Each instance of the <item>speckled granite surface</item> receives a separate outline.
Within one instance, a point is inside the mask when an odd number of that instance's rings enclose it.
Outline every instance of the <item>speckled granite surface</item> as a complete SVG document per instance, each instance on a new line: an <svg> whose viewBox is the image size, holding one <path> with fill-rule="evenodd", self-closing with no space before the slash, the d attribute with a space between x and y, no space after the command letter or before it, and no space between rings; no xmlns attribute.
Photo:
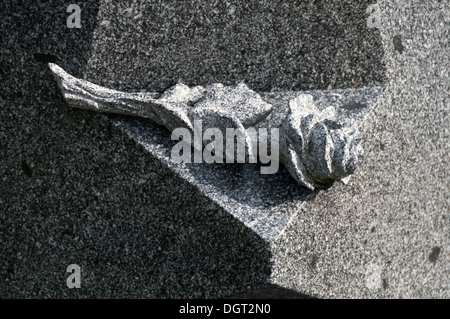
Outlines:
<svg viewBox="0 0 450 319"><path fill-rule="evenodd" d="M0 252L0 297L225 297L255 289L255 295L261 296L260 284L272 283L285 289L277 296L286 297L287 290L318 297L448 297L448 149L447 73L446 38L445 1L406 1L396 4L382 1L383 29L367 29L365 9L371 2L362 1L357 6L349 2L306 2L293 9L290 1L263 2L262 6L220 3L217 14L211 1L173 8L160 1L124 1L114 5L107 1L80 2L85 22L80 30L64 28L67 2L3 1L0 5L0 117L1 121ZM100 114L67 108L44 62L58 62L75 75L108 87L123 90L162 90L181 79L190 84L244 80L255 90L343 88L380 85L385 82L382 52L386 53L388 88L364 129L367 157L349 185L338 185L307 196L290 181L281 190L278 204L293 216L286 229L269 243L228 213L232 205L225 207L175 172ZM230 167L237 182L233 198L248 198L240 190L258 183L252 168ZM67 264L82 265L82 289L69 291L65 285ZM220 197L220 180L212 180L210 185ZM247 206L254 200L249 192ZM267 296L278 295L270 288Z"/></svg>
<svg viewBox="0 0 450 319"><path fill-rule="evenodd" d="M0 102L2 127L1 134L1 176L0 253L2 260L0 267L0 295L4 298L52 297L57 298L87 297L108 298L127 297L142 298L211 297L226 296L240 292L265 279L270 256L266 243L225 211L205 197L186 181L178 177L100 115L73 110L66 106L45 63L38 63L27 52L16 51L2 55L3 66L7 66L8 78L2 92L8 92L8 96ZM70 291L66 285L66 267L74 263L82 266L82 289Z"/></svg>
<svg viewBox="0 0 450 319"><path fill-rule="evenodd" d="M268 1L248 0L244 2L239 0L155 1L127 0L114 2L100 1L97 27L94 33L91 54L85 76L99 85L121 90L132 90L163 91L180 80L190 86L211 84L217 82L227 85L242 81L255 91L320 89L359 86L379 86L384 80L384 68L380 60L383 48L379 45L378 31L366 28L366 10L371 1L356 1L345 0L338 3L330 1Z"/></svg>
<svg viewBox="0 0 450 319"><path fill-rule="evenodd" d="M272 175L260 175L260 165L252 164L177 164L171 158L171 149L177 142L171 141L169 131L148 123L139 120L121 116L108 116L112 123L121 129L154 156L197 188L202 193L221 206L255 233L269 243L274 242L279 236L297 213L303 203L312 191L296 183L285 167L281 166L280 171ZM328 106L334 106L340 112L347 112L344 118L360 123L368 114L382 92L382 88L366 88L357 90L303 91L312 95L318 108L323 109ZM275 109L269 117L273 117L262 122L262 127L268 127L263 122L270 122L274 124L286 116L287 101L298 95L298 92L273 92L263 94L263 99L273 105ZM351 112L345 109L358 104L361 109Z"/></svg>

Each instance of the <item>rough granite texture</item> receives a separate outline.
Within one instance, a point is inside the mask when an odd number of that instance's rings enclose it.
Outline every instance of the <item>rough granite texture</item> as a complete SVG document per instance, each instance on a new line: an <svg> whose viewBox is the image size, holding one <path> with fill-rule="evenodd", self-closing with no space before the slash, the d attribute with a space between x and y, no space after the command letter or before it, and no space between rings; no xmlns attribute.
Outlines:
<svg viewBox="0 0 450 319"><path fill-rule="evenodd" d="M383 54L382 48L379 44L378 31L366 27L366 8L376 1L364 0L360 1L346 0L336 2L332 1L252 0L231 0L161 1L126 0L122 1L102 1L99 7L98 26L94 34L94 43L85 76L102 82L96 84L110 88L128 91L144 89L149 92L164 90L180 81L190 86L218 83L229 85L243 82L256 91L320 89L359 86L380 86L384 80L384 66L380 60ZM371 63L378 64L375 69ZM113 55L111 48L115 48Z"/></svg>
<svg viewBox="0 0 450 319"><path fill-rule="evenodd" d="M448 4L444 1L382 1L382 30L367 29L365 9L372 1L304 2L296 7L287 1L220 3L218 13L211 9L215 1L199 1L192 5L169 6L164 1L78 1L83 10L83 28L70 30L64 27L69 1L2 1L0 5L0 116L1 121L0 248L0 297L145 297L149 298L250 296L285 297L449 297L448 276L449 269L448 118L448 61L447 48ZM175 173L155 155L125 134L119 124L137 120L120 117L107 118L89 111L71 109L66 105L46 64L50 62L62 64L68 72L109 88L127 91L163 91L181 80L190 86L222 82L230 85L243 81L256 91L317 89L379 86L388 81L384 95L362 129L366 155L348 186L339 184L313 193L299 187L286 171L265 180L255 168L231 167L217 169L217 178L210 179L209 192L201 191L187 175ZM233 213L256 219L261 206L287 222L268 240L228 213L235 203L241 203ZM67 266L73 262L82 266L82 289L69 291L65 284ZM214 168L194 168L209 178ZM384 50L387 69L382 60Z"/></svg>
<svg viewBox="0 0 450 319"><path fill-rule="evenodd" d="M251 230L268 242L274 242L284 230L303 202L311 192L304 187L300 186L285 167L280 166L280 171L273 175L261 175L259 165L245 164L181 164L175 163L171 158L171 150L176 142L169 139L170 133L166 130L151 124L127 117L117 116L107 116L111 121L144 147L147 151L199 189L201 193L209 197L247 226ZM304 91L315 98L317 107L322 110L331 106L335 107L340 112L348 113L347 108L357 105L359 111L348 114L344 118L355 121L354 125L362 122L382 91L381 89L368 88L355 90ZM277 93L274 92L263 94L263 99L275 105L273 113L260 125L268 127L280 122L281 115L286 116L289 101L298 96L298 92L289 92Z"/></svg>
<svg viewBox="0 0 450 319"><path fill-rule="evenodd" d="M85 297L108 298L138 298L225 297L249 288L267 277L269 259L268 244L219 206L198 192L196 188L177 175L118 130L102 116L73 109L66 105L46 64L34 61L33 56L21 51L7 54L4 49L2 56L2 65L8 71L2 92L8 94L0 103L2 124L1 137L1 173L0 256L0 297L5 298L63 298ZM82 270L82 289L69 290L66 286L67 266L74 263L80 265Z"/></svg>

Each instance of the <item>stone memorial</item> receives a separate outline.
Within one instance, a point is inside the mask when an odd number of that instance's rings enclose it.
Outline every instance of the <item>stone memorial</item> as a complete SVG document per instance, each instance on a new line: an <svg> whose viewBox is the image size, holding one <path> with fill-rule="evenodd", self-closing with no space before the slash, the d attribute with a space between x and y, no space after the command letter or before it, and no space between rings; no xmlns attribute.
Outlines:
<svg viewBox="0 0 450 319"><path fill-rule="evenodd" d="M448 285L448 141L446 21L449 12L445 2L333 1L230 1L101 0L69 2L4 1L0 5L0 108L2 153L0 195L0 298L11 298L449 298ZM245 163L178 161L171 155L179 140L171 139L171 131L182 128L195 135L195 123L203 120L202 136L208 128L236 129L244 135ZM246 132L253 127L259 141L268 139L267 150L274 149L272 129L279 129L279 165L275 174L262 174L271 165L269 153L258 157ZM72 268L80 272L79 285L69 285ZM215 159L228 154L225 147L210 153ZM204 146L201 140L192 153Z"/></svg>

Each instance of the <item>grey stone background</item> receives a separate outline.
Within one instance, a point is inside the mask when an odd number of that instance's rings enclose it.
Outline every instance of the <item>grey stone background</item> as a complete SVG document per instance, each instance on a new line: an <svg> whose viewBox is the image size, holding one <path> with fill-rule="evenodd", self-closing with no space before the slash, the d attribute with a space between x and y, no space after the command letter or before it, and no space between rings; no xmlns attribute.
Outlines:
<svg viewBox="0 0 450 319"><path fill-rule="evenodd" d="M226 297L257 288L265 282L284 290L275 296L360 297L449 297L448 228L448 56L447 51L448 1L379 1L382 11L382 30L368 29L365 24L368 1L304 1L296 7L288 1L235 4L220 4L215 14L215 2L199 1L194 5L167 6L166 2L122 1L78 1L84 12L82 29L64 28L69 1L3 1L0 5L0 160L0 297ZM297 198L287 204L294 219L277 241L268 243L250 231L224 208L167 166L99 114L67 108L44 62L56 62L75 75L111 88L126 90L162 90L182 79L187 84L246 81L254 90L316 89L387 85L385 93L364 129L365 159L349 185L336 185L311 195L306 202ZM65 285L67 265L79 263L83 270L83 289L70 291ZM268 30L262 39L259 29Z"/></svg>
<svg viewBox="0 0 450 319"><path fill-rule="evenodd" d="M387 88L377 107L364 128L366 157L349 185L336 185L307 202L285 233L279 240L283 242L275 252L274 281L284 286L311 294L332 297L439 298L449 298L449 173L448 38L449 1L379 1L382 11L382 42L386 54Z"/></svg>
<svg viewBox="0 0 450 319"><path fill-rule="evenodd" d="M114 2L101 2L98 19L99 27L95 30L91 56L85 76L101 85L123 90L134 90L163 91L180 80L189 86L209 84L219 82L228 85L243 81L252 89L258 91L340 88L365 85L376 86L384 81L384 69L380 59L383 55L377 32L366 27L365 10L372 1L314 1L281 1L236 0L156 1L127 0ZM374 69L371 64L379 64Z"/></svg>

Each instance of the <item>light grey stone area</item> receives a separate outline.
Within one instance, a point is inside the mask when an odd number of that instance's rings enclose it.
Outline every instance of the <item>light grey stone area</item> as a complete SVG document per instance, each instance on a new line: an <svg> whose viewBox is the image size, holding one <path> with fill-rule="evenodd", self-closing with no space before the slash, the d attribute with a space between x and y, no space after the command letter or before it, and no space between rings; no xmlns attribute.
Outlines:
<svg viewBox="0 0 450 319"><path fill-rule="evenodd" d="M449 225L449 168L448 39L449 6L447 1L380 1L383 46L385 50L388 81L385 91L362 130L366 156L347 186L337 184L325 191L319 192L306 203L274 245L274 268L271 281L284 287L327 298L450 298L449 279L450 264L449 255L450 230Z"/></svg>
<svg viewBox="0 0 450 319"><path fill-rule="evenodd" d="M129 297L147 298L208 297L347 297L425 297L448 298L449 244L448 209L448 66L447 43L448 7L446 1L381 1L382 29L368 29L366 8L374 1L299 1L220 1L177 2L128 0L124 1L78 1L83 10L82 29L65 29L66 9L59 1L24 1L20 8L12 1L0 2L0 117L1 121L0 244L0 296L7 298L47 297L62 298L106 298ZM283 166L277 175L261 176L257 165L176 165L168 160L171 145L167 129L126 116L106 115L68 107L46 63L58 64L74 76L111 89L127 92L163 92L180 81L191 87L222 83L227 87L243 82L274 108L264 121L276 122L280 127L289 111L289 101L300 93L311 95L319 112L332 105L340 118L340 112L352 112L350 127L360 122L365 154L348 185L337 184L312 192L295 181ZM66 284L68 264L82 266L82 289L68 290Z"/></svg>
<svg viewBox="0 0 450 319"><path fill-rule="evenodd" d="M280 150L281 162L285 164L288 170L300 184L314 190L318 185L346 178L355 171L358 160L363 154L363 149L359 141L358 132L353 128L345 125L345 119L338 119L336 109L330 105L321 111L315 106L312 95L303 94L289 101L289 113L283 123L281 131Z"/></svg>

